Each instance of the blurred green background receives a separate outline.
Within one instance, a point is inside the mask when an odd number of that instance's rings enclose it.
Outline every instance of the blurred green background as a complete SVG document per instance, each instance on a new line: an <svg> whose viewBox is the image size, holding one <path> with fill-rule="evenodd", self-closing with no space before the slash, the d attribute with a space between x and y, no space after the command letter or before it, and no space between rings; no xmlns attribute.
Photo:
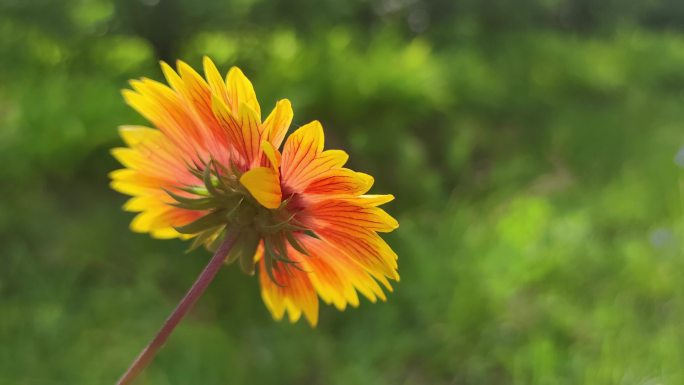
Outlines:
<svg viewBox="0 0 684 385"><path fill-rule="evenodd" d="M143 377L139 384L474 384L684 384L684 271L681 185L684 157L684 5L681 1L503 0L290 0L194 0L0 0L0 385L112 384L153 334L208 260L207 252L183 253L187 245L179 241L157 241L127 230L132 216L119 208L127 198L108 189L107 172L118 167L107 151L118 144L117 125L145 122L124 104L119 93L128 79L143 76L162 79L156 60L183 58L198 69L203 55L214 57L223 72L238 64L253 81L264 110L285 96L294 102L295 126L319 118L326 128L327 145L349 151L352 167L376 176L375 192L398 196L387 208L400 219L401 228L387 238L399 254L402 279L387 302L341 312L323 306L318 328L274 322L260 300L257 280L225 268Z"/></svg>

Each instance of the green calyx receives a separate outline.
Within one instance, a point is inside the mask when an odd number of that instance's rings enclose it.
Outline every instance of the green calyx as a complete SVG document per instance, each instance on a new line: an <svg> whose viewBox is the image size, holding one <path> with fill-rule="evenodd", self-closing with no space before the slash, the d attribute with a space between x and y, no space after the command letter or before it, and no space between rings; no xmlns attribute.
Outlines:
<svg viewBox="0 0 684 385"><path fill-rule="evenodd" d="M196 165L190 168L193 174L202 181L202 185L185 186L179 189L183 194L166 191L175 201L173 205L180 208L207 212L202 217L186 225L175 228L178 232L194 236L190 251L202 246L214 252L220 245L228 230L240 232L238 241L226 258L228 264L238 261L241 268L246 274L253 275L255 268L254 256L259 245L263 240L264 251L263 255L265 269L272 281L280 285L274 272L282 268L288 272L291 267L299 269L298 264L287 257L288 245L306 256L308 252L294 234L303 234L316 237L314 233L304 227L287 208L289 199L284 200L277 209L268 209L259 204L239 182L240 170L233 165L228 169L214 160L200 166Z"/></svg>

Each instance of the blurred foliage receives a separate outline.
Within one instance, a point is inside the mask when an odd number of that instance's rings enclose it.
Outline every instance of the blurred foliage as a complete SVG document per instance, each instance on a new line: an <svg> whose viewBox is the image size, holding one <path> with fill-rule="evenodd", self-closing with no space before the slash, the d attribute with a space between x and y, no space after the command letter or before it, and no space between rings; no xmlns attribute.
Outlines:
<svg viewBox="0 0 684 385"><path fill-rule="evenodd" d="M475 1L421 0L289 1L72 0L64 2L0 0L0 231L0 385L112 383L161 323L206 261L206 252L185 255L180 241L154 241L126 230L130 216L119 209L126 198L108 190L106 172L117 167L107 150L118 144L116 125L145 122L125 106L118 92L130 77L162 78L155 60L182 58L197 66L205 54L217 59L223 70L238 64L254 82L264 108L283 96L293 100L296 126L318 118L325 125L328 145L351 153L352 167L376 175L376 192L392 192L399 198L389 208L403 226L388 238L399 254L402 279L386 303L339 312L323 307L319 328L273 322L261 302L256 280L226 268L146 373L142 384L302 384L684 384L684 275L681 179L684 109L684 5L674 0L639 2L572 0Z"/></svg>

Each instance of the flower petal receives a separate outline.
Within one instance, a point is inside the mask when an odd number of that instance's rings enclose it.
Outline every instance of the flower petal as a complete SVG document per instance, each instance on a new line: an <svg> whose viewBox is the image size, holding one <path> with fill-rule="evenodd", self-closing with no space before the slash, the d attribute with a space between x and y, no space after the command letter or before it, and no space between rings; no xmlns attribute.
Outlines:
<svg viewBox="0 0 684 385"><path fill-rule="evenodd" d="M191 161L184 158L177 147L163 135L159 131L139 126L125 126L120 128L120 135L130 147L124 148L116 148L111 150L112 155L127 168L138 170L142 173L162 179L184 183L191 183L195 179L185 166Z"/></svg>
<svg viewBox="0 0 684 385"><path fill-rule="evenodd" d="M343 310L349 304L355 307L359 305L357 290L367 297L371 302L375 302L379 298L384 301L386 297L381 288L373 278L359 264L344 253L331 246L330 244L315 238L302 235L299 240L305 247L309 253L303 260L305 265L305 270L310 271L309 277L321 298L327 303L333 303L338 309Z"/></svg>
<svg viewBox="0 0 684 385"><path fill-rule="evenodd" d="M303 313L312 325L316 325L318 314L318 295L325 303L332 304L341 311L348 305L355 307L359 305L358 290L372 302L376 302L378 298L382 300L386 299L384 292L372 276L356 261L327 242L302 234L295 234L298 240L307 250L306 256L288 245L287 253L289 259L297 265L293 266L275 262L272 273L275 283L266 272L266 263L260 255L255 257L260 263L260 280L264 302L276 320L281 320L287 312L292 323L298 320Z"/></svg>
<svg viewBox="0 0 684 385"><path fill-rule="evenodd" d="M283 150L281 171L283 182L291 192L299 192L303 190L314 180L329 170L342 167L349 157L345 152L338 150L323 151L324 141L323 128L317 120L301 127L289 136Z"/></svg>
<svg viewBox="0 0 684 385"><path fill-rule="evenodd" d="M399 281L399 276L397 272L396 254L375 232L361 228L356 228L348 226L344 228L338 227L332 227L315 230L316 234L332 246L356 261L362 266L376 279L382 283L388 290L392 290L387 278Z"/></svg>
<svg viewBox="0 0 684 385"><path fill-rule="evenodd" d="M275 172L279 172L279 168L281 163L281 154L271 143L267 141L263 141L261 145L262 152L266 158L268 164L273 168Z"/></svg>
<svg viewBox="0 0 684 385"><path fill-rule="evenodd" d="M243 169L247 169L259 158L261 138L258 119L255 112L247 105L242 103L237 114L233 113L223 101L215 95L212 95L212 108L220 126L223 128L227 135L230 143L240 157L241 165Z"/></svg>
<svg viewBox="0 0 684 385"><path fill-rule="evenodd" d="M314 179L306 188L304 192L308 194L321 195L333 195L344 194L357 196L366 192L372 187L374 180L372 176L362 173L343 168L338 169L333 169L321 174L319 177Z"/></svg>
<svg viewBox="0 0 684 385"><path fill-rule="evenodd" d="M158 130L142 126L119 126L119 133L121 137L124 141L127 146L132 147L136 146L142 142L149 141L161 141L162 133Z"/></svg>
<svg viewBox="0 0 684 385"><path fill-rule="evenodd" d="M285 312L287 311L290 322L295 322L301 317L302 312L312 326L316 326L318 319L318 309L319 305L317 295L309 277L308 273L293 267L286 267L283 263L277 262L274 263L273 274L278 283L273 282L266 271L265 262L263 257L260 262L259 273L262 297L267 307L275 319L279 320L283 318ZM300 255L293 252L290 258L295 262L301 259Z"/></svg>
<svg viewBox="0 0 684 385"><path fill-rule="evenodd" d="M182 103L172 92L167 99L156 93L149 88L144 88L139 85L143 84L132 82L138 87L139 92L128 90L123 90L122 94L126 103L137 111L161 131L171 141L188 156L189 156L201 150L203 141L200 135L196 131L194 122L191 117L184 113L178 110L183 111Z"/></svg>
<svg viewBox="0 0 684 385"><path fill-rule="evenodd" d="M209 57L205 56L203 59L203 64L205 76L207 80L210 89L213 95L220 97L224 102L224 103L228 103L228 92L224 81L221 75L213 61Z"/></svg>
<svg viewBox="0 0 684 385"><path fill-rule="evenodd" d="M313 204L307 210L310 216L311 220L309 227L315 229L328 227L332 227L340 230L348 228L362 230L370 230L380 232L390 232L396 229L399 225L397 221L386 212L378 207L366 206L360 206L350 201L342 199L330 199L311 203Z"/></svg>
<svg viewBox="0 0 684 385"><path fill-rule="evenodd" d="M185 210L171 206L156 206L158 207L148 209L138 214L133 220L130 225L132 231L140 233L147 233L156 238L166 239L179 237L184 238L190 238L179 233L173 228L186 225L200 218L204 213L200 211Z"/></svg>
<svg viewBox="0 0 684 385"><path fill-rule="evenodd" d="M161 63L162 69L169 83L175 91L182 102L182 106L177 110L168 111L169 114L183 112L188 115L201 138L202 148L206 151L200 159L206 161L210 158L227 164L229 160L229 139L218 123L212 109L212 92L207 82L187 64L181 61L177 61L178 72L174 71L169 65L163 62Z"/></svg>
<svg viewBox="0 0 684 385"><path fill-rule="evenodd" d="M361 205L366 206L379 206L394 200L395 199L394 195L390 194L383 194L379 195L373 194L369 194L351 198L344 198L354 202Z"/></svg>
<svg viewBox="0 0 684 385"><path fill-rule="evenodd" d="M289 100L284 99L279 101L278 101L275 107L269 116L268 116L263 125L263 133L265 138L274 145L275 148L279 148L293 119L293 113L291 104Z"/></svg>
<svg viewBox="0 0 684 385"><path fill-rule="evenodd" d="M233 111L237 112L241 103L244 103L250 107L256 114L260 123L261 117L261 112L259 104L257 100L255 92L251 83L240 69L236 67L232 67L229 71L226 81L227 85L229 104Z"/></svg>
<svg viewBox="0 0 684 385"><path fill-rule="evenodd" d="M243 141L245 144L246 152L245 154L248 164L252 165L254 161L259 159L261 139L260 126L260 118L255 110L248 104L241 102L238 108L238 123L241 129Z"/></svg>
<svg viewBox="0 0 684 385"><path fill-rule="evenodd" d="M240 178L240 182L261 205L267 208L272 209L279 208L282 197L279 178L277 173L273 169L265 167L256 167L244 173Z"/></svg>

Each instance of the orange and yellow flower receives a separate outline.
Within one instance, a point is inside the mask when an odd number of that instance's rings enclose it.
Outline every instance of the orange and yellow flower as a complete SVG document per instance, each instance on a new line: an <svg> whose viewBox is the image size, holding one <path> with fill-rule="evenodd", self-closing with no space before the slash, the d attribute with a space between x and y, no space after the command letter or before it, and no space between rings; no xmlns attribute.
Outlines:
<svg viewBox="0 0 684 385"><path fill-rule="evenodd" d="M233 67L224 80L211 59L204 58L204 78L185 63L179 61L176 70L162 62L162 69L169 86L147 78L131 81L132 90L123 90L125 101L156 127L126 126L119 128L126 147L113 149L112 153L125 168L111 172L112 188L133 197L123 206L127 211L138 212L131 224L132 231L150 233L153 237L193 239L193 245L215 249L227 232L239 232L239 242L227 257L226 262L238 261L244 271L251 274L258 269L262 298L275 319L282 319L286 312L293 323L303 314L312 325L317 324L319 299L342 310L359 304L358 292L373 302L386 299L381 285L391 292L390 280L398 280L397 256L378 234L396 229L398 222L378 206L392 200L393 195L366 195L373 183L372 176L344 168L348 155L341 150L324 150L324 132L318 120L304 125L289 136L280 150L293 117L291 103L284 98L264 120L252 84L237 67Z"/></svg>

